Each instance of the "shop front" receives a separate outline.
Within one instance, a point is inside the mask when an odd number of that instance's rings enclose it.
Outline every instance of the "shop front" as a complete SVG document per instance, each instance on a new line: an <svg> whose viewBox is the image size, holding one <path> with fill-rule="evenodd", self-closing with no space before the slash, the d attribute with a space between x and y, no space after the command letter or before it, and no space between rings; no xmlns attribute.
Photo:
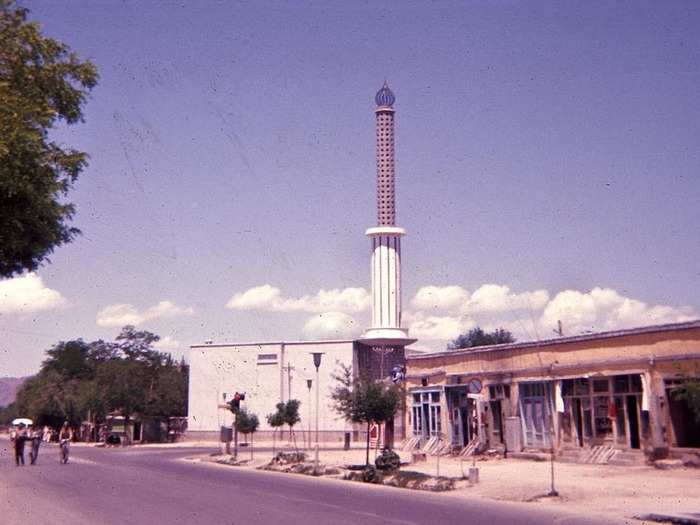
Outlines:
<svg viewBox="0 0 700 525"><path fill-rule="evenodd" d="M561 440L563 446L591 447L609 445L618 448L641 449L649 435L649 407L644 398L643 373L604 376L582 377L561 380L561 396L563 400L563 411L561 415Z"/></svg>
<svg viewBox="0 0 700 525"><path fill-rule="evenodd" d="M685 323L637 328L597 334L588 334L544 341L516 343L411 356L407 360L407 383L409 387L413 433L425 441L437 436L453 449L467 451L478 437L479 450L499 450L509 453L541 451L574 461L630 463L641 460L694 453L700 448L700 422L695 394L700 376L700 320Z"/></svg>
<svg viewBox="0 0 700 525"><path fill-rule="evenodd" d="M411 399L410 424L412 429L413 437L419 438L421 447L432 437L441 438L442 434L442 407L441 402L443 394L443 388L434 388L430 389L411 390Z"/></svg>

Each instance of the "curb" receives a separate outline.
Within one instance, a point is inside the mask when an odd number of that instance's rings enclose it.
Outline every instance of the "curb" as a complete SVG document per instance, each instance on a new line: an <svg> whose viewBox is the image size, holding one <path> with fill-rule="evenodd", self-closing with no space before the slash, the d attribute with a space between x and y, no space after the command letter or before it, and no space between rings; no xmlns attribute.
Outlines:
<svg viewBox="0 0 700 525"><path fill-rule="evenodd" d="M700 525L700 513L692 515L690 514L671 514L649 513L651 514L637 515L633 518L640 520L667 523L672 523L676 525Z"/></svg>

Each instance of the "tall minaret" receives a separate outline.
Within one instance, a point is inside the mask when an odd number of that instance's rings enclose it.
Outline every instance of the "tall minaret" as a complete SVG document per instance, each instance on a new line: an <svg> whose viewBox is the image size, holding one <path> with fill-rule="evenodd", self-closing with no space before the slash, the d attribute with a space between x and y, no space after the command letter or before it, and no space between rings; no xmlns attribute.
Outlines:
<svg viewBox="0 0 700 525"><path fill-rule="evenodd" d="M372 316L371 325L359 340L366 344L377 347L392 347L409 345L416 339L409 339L407 329L401 328L401 237L405 234L405 230L395 225L395 174L394 151L394 107L395 97L386 82L375 96L376 132L377 193L377 226L367 230L366 235L372 240L371 274L372 298Z"/></svg>

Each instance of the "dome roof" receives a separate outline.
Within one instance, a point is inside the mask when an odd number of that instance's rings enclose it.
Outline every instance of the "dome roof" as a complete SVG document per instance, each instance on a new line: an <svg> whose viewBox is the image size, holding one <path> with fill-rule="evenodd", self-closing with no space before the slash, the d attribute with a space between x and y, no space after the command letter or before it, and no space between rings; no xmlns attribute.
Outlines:
<svg viewBox="0 0 700 525"><path fill-rule="evenodd" d="M395 101L395 97L393 93L385 80L383 87L379 90L375 96L375 101L377 106L384 107L392 107Z"/></svg>

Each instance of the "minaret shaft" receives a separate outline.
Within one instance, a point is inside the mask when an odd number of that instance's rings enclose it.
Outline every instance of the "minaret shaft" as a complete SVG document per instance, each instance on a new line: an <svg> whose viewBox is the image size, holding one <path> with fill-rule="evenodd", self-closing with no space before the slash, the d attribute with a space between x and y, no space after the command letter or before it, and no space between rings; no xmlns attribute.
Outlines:
<svg viewBox="0 0 700 525"><path fill-rule="evenodd" d="M380 348L401 347L411 343L415 339L409 339L407 330L401 327L401 237L406 233L403 229L396 226L395 197L394 121L394 95L386 84L376 95L376 153L377 175L377 226L367 230L366 234L372 241L371 271L372 291L372 321L371 326L360 339L367 344Z"/></svg>
<svg viewBox="0 0 700 525"><path fill-rule="evenodd" d="M372 295L373 299L372 310L372 327L397 328L401 326L400 253L400 234L383 234L372 236Z"/></svg>
<svg viewBox="0 0 700 525"><path fill-rule="evenodd" d="M378 226L395 226L395 174L394 151L394 109L386 107L376 109L376 153L377 175L377 198Z"/></svg>

